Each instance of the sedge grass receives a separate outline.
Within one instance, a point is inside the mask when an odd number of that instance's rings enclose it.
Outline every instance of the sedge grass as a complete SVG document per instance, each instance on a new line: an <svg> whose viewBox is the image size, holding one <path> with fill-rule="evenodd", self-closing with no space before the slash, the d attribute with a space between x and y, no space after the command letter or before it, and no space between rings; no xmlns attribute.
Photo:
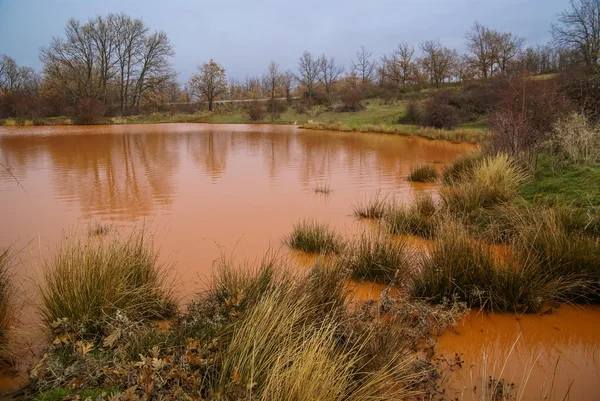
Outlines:
<svg viewBox="0 0 600 401"><path fill-rule="evenodd" d="M557 274L556 269L548 270L541 267L536 259L529 255L523 255L519 258L506 257L501 259L486 245L473 241L462 227L451 223L446 223L434 243L431 252L422 254L419 268L413 279L413 292L416 297L428 299L433 302L439 303L457 296L471 307L475 307L483 309L524 313L535 313L541 311L545 305L569 301L575 293L590 286L590 280L579 274L568 272Z"/></svg>
<svg viewBox="0 0 600 401"><path fill-rule="evenodd" d="M294 225L294 226L291 234L284 239L284 242L291 248L300 250L309 253L336 253L340 251L342 246L338 235L325 224L312 220L304 220Z"/></svg>
<svg viewBox="0 0 600 401"><path fill-rule="evenodd" d="M390 234L395 235L413 235L425 238L430 238L434 237L437 226L437 221L436 217L437 209L435 203L430 195L420 195L409 205L403 204L390 206L385 214L384 219L387 228Z"/></svg>
<svg viewBox="0 0 600 401"><path fill-rule="evenodd" d="M405 240L394 239L383 233L377 233L373 234L363 233L353 242L346 246L347 252L340 257L339 263L340 263L351 272L352 278L359 280L368 280L378 282L393 283L400 284L412 267L412 255Z"/></svg>
<svg viewBox="0 0 600 401"><path fill-rule="evenodd" d="M38 285L41 298L40 312L45 322L50 325L57 320L66 320L89 327L93 327L120 312L133 319L160 319L169 317L175 310L171 289L167 284L165 267L158 262L158 256L153 250L152 244L147 240L144 230L135 230L125 237L100 240L77 233L63 242L52 256L44 261L42 282Z"/></svg>
<svg viewBox="0 0 600 401"><path fill-rule="evenodd" d="M437 172L435 168L431 165L427 164L417 165L412 167L409 175L408 180L412 182L431 182L436 180L437 176Z"/></svg>
<svg viewBox="0 0 600 401"><path fill-rule="evenodd" d="M388 210L389 206L388 202L385 196L380 196L382 195L378 192L369 198L364 198L359 200L353 204L353 213L356 218L363 219L382 219Z"/></svg>

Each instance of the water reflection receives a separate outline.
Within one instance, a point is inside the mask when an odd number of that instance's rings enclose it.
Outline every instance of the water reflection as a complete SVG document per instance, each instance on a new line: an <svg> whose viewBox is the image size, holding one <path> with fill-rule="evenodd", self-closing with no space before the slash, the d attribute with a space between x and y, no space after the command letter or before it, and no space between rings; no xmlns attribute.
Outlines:
<svg viewBox="0 0 600 401"><path fill-rule="evenodd" d="M2 129L0 139L3 159L26 185L32 171L47 171L53 190L53 198L79 208L83 217L98 216L114 220L129 221L152 215L157 210L168 210L177 197L177 192L193 186L212 185L233 174L239 182L260 181L267 176L270 186L300 187L309 190L314 182L326 179L353 190L386 188L395 191L400 188L411 190L404 180L412 164L425 161L446 161L465 151L466 147L415 138L401 138L379 135L311 132L303 133L292 127L274 127L205 126L179 124L173 125L110 127L62 127L19 129ZM2 189L7 189L11 177L2 174ZM206 180L198 178L197 170Z"/></svg>

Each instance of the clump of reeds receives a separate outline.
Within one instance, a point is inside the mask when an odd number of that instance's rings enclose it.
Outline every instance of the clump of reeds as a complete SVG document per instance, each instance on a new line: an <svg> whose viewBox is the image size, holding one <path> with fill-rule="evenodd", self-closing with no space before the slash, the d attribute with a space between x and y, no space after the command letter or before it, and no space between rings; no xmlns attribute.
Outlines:
<svg viewBox="0 0 600 401"><path fill-rule="evenodd" d="M41 301L40 311L47 324L66 319L71 322L81 324L87 327L96 327L119 311L133 319L166 318L174 313L174 304L171 291L165 280L166 271L164 266L158 263L158 255L154 252L152 243L147 240L144 230L134 230L131 234L119 238L101 240L77 234L65 240L59 247L53 256L44 261L43 278L39 286Z"/></svg>
<svg viewBox="0 0 600 401"><path fill-rule="evenodd" d="M435 181L438 175L436 169L432 165L428 164L421 165L417 165L412 167L409 175L407 180L414 182L430 182Z"/></svg>
<svg viewBox="0 0 600 401"><path fill-rule="evenodd" d="M12 303L13 291L10 268L9 267L12 256L9 249L4 249L0 248L0 365L6 364L12 362L12 357L8 347L7 331L10 325L12 316Z"/></svg>
<svg viewBox="0 0 600 401"><path fill-rule="evenodd" d="M333 193L333 188L327 183L319 183L313 189L315 193L320 194L328 195L332 193Z"/></svg>
<svg viewBox="0 0 600 401"><path fill-rule="evenodd" d="M283 240L289 247L309 253L336 253L340 251L342 247L342 243L339 237L328 225L312 220L304 220L294 225L292 233Z"/></svg>
<svg viewBox="0 0 600 401"><path fill-rule="evenodd" d="M394 239L382 233L371 234L363 233L359 238L347 246L348 252L341 257L338 263L342 263L344 267L350 271L354 279L400 284L412 267L412 255L405 240Z"/></svg>
<svg viewBox="0 0 600 401"><path fill-rule="evenodd" d="M463 228L447 222L435 241L431 252L422 255L419 270L414 276L413 289L415 296L425 298L437 303L457 296L470 306L484 309L525 313L535 313L541 311L544 306L559 302L567 301L577 294L581 294L580 289L589 287L590 280L579 274L568 272L557 273L555 269L550 270L540 266L539 261L530 255L508 256L501 258L485 245L472 240Z"/></svg>
<svg viewBox="0 0 600 401"><path fill-rule="evenodd" d="M418 196L411 204L394 205L389 207L384 217L387 228L391 234L396 235L406 234L419 236L425 238L431 238L435 235L435 231L437 227L437 221L435 217L437 210L435 203L431 195L427 194Z"/></svg>
<svg viewBox="0 0 600 401"><path fill-rule="evenodd" d="M386 213L388 209L389 205L387 199L384 197L380 196L380 193L378 193L368 199L365 198L353 204L354 216L358 218L371 219L381 219Z"/></svg>
<svg viewBox="0 0 600 401"><path fill-rule="evenodd" d="M513 199L517 196L518 190L525 178L525 174L520 167L516 165L514 161L507 156L501 155L486 157L475 167L465 180L460 183L445 186L440 189L440 195L444 204L450 212L455 214L468 213L479 208L488 208Z"/></svg>

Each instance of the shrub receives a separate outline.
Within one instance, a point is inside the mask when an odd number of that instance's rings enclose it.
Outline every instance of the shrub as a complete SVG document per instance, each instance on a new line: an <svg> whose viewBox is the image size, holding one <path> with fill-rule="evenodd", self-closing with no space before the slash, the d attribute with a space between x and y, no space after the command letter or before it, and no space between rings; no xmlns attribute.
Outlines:
<svg viewBox="0 0 600 401"><path fill-rule="evenodd" d="M554 138L559 149L568 159L576 163L592 163L600 161L600 126L593 126L584 114L573 113L567 117L558 121L554 127Z"/></svg>
<svg viewBox="0 0 600 401"><path fill-rule="evenodd" d="M267 110L269 114L270 114L272 119L276 119L280 117L282 113L286 112L288 109L288 105L287 101L275 99L274 101L269 101L267 104Z"/></svg>
<svg viewBox="0 0 600 401"><path fill-rule="evenodd" d="M449 104L453 96L453 90L440 90L431 96L425 103L422 115L421 125L427 127L431 127L439 129L454 129L460 124L458 110Z"/></svg>
<svg viewBox="0 0 600 401"><path fill-rule="evenodd" d="M75 124L81 125L85 125L94 124L98 123L100 118L104 116L105 112L105 107L103 103L96 99L90 98L85 98L78 101L75 107L75 113L74 120Z"/></svg>
<svg viewBox="0 0 600 401"><path fill-rule="evenodd" d="M600 67L596 66L590 68L574 65L561 72L558 80L561 90L574 105L577 110L581 110L585 116L594 122L600 122Z"/></svg>
<svg viewBox="0 0 600 401"><path fill-rule="evenodd" d="M427 164L428 165L417 165L412 167L409 175L408 180L414 182L429 182L434 181L437 177L437 172L435 168L431 165Z"/></svg>
<svg viewBox="0 0 600 401"><path fill-rule="evenodd" d="M358 240L347 246L348 253L342 255L339 262L346 268L350 270L352 277L358 280L369 280L378 282L393 283L401 283L411 268L411 256L405 241L395 240L383 234L379 233L372 235L363 233Z"/></svg>
<svg viewBox="0 0 600 401"><path fill-rule="evenodd" d="M327 225L311 220L304 220L294 225L293 231L284 241L289 247L309 253L335 253L340 251L341 247L341 242L338 236Z"/></svg>
<svg viewBox="0 0 600 401"><path fill-rule="evenodd" d="M248 105L246 109L249 117L251 121L262 121L265 117L267 113L267 112L264 105L259 101L253 101L248 103Z"/></svg>
<svg viewBox="0 0 600 401"><path fill-rule="evenodd" d="M142 230L136 230L126 237L118 239L102 240L84 235L75 235L64 242L52 257L44 261L43 270L43 280L39 287L41 302L40 311L46 323L51 324L60 319L68 319L71 323L81 324L92 330L107 319L114 317L118 310L132 319L155 319L166 318L173 314L175 308L170 289L165 283L165 268L158 264L156 255Z"/></svg>
<svg viewBox="0 0 600 401"><path fill-rule="evenodd" d="M422 118L420 106L418 100L411 100L407 102L404 115L399 119L398 123L409 124L419 124Z"/></svg>
<svg viewBox="0 0 600 401"><path fill-rule="evenodd" d="M558 85L552 80L533 80L528 76L523 75L504 82L501 86L499 92L500 101L497 110L489 117L489 124L492 134L490 143L493 151L505 153L516 159L527 163L531 167L535 166L540 148L549 139L555 121L569 111L571 106L559 89Z"/></svg>
<svg viewBox="0 0 600 401"><path fill-rule="evenodd" d="M364 110L366 108L361 104L364 99L364 93L359 89L350 89L345 91L344 91L341 97L342 105L335 110L338 112L356 112Z"/></svg>

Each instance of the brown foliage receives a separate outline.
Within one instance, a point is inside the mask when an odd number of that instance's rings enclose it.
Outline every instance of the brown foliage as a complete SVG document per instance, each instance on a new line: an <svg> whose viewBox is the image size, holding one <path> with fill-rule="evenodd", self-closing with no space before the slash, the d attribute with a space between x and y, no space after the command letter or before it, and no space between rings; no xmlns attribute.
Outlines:
<svg viewBox="0 0 600 401"><path fill-rule="evenodd" d="M259 101L253 101L248 104L247 108L247 112L249 116L251 121L260 121L264 119L267 113L267 111L263 104Z"/></svg>
<svg viewBox="0 0 600 401"><path fill-rule="evenodd" d="M562 90L568 97L575 107L593 121L600 121L600 67L586 69L578 66L573 66L560 74L559 81Z"/></svg>
<svg viewBox="0 0 600 401"><path fill-rule="evenodd" d="M342 105L336 110L339 112L355 112L360 111L365 109L365 106L362 105L362 101L364 100L364 94L362 90L358 89L348 89L341 95Z"/></svg>
<svg viewBox="0 0 600 401"><path fill-rule="evenodd" d="M454 92L451 90L440 90L434 94L426 101L422 116L421 124L426 127L431 127L441 129L452 129L457 127L460 121L457 109L450 104L454 96Z"/></svg>
<svg viewBox="0 0 600 401"><path fill-rule="evenodd" d="M78 101L75 107L75 111L74 120L76 124L83 125L94 124L98 122L99 118L103 117L106 110L104 105L99 100L91 98L85 98Z"/></svg>

